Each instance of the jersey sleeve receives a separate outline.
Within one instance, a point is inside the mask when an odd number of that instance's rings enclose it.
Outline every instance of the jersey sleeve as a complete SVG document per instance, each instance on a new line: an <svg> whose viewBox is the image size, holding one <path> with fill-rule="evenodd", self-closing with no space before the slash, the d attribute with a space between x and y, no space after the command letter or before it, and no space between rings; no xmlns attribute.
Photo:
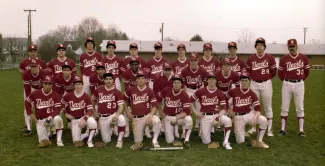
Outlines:
<svg viewBox="0 0 325 166"><path fill-rule="evenodd" d="M92 92L92 98L95 103L99 102L98 101L99 96L98 95L98 90L97 88L94 92L93 94Z"/></svg>
<svg viewBox="0 0 325 166"><path fill-rule="evenodd" d="M278 71L278 76L281 81L285 80L284 79L283 73L286 69L286 64L285 66L284 62L285 64L284 59L286 55L282 56L284 57L281 57L279 64Z"/></svg>
<svg viewBox="0 0 325 166"><path fill-rule="evenodd" d="M261 111L261 107L257 96L255 93L256 92L251 91L252 97L252 106L251 104L252 108L254 108L255 111L259 111L260 112Z"/></svg>
<svg viewBox="0 0 325 166"><path fill-rule="evenodd" d="M158 91L156 98L157 96L157 101L160 102L162 102L162 99L165 98L166 93L168 89L168 87L165 87L164 89L159 92Z"/></svg>
<svg viewBox="0 0 325 166"><path fill-rule="evenodd" d="M82 54L79 59L79 62L80 74L83 75L83 71L84 67L83 64L84 66L83 61L83 54Z"/></svg>
<svg viewBox="0 0 325 166"><path fill-rule="evenodd" d="M220 105L221 110L226 110L227 106L226 99L225 93L224 95L221 91L218 96L219 97Z"/></svg>
<svg viewBox="0 0 325 166"><path fill-rule="evenodd" d="M246 71L246 63L242 60L240 60L241 73L245 73Z"/></svg>
<svg viewBox="0 0 325 166"><path fill-rule="evenodd" d="M19 65L19 72L23 73L25 71L24 62L26 61L22 61Z"/></svg>
<svg viewBox="0 0 325 166"><path fill-rule="evenodd" d="M249 57L246 62L246 71L249 73L251 73L252 66L251 65L251 57ZM252 55L251 54L251 56L252 56Z"/></svg>
<svg viewBox="0 0 325 166"><path fill-rule="evenodd" d="M304 65L304 77L305 75L304 80L309 76L310 70L310 66L309 61L306 55L304 55L304 62L305 60Z"/></svg>
<svg viewBox="0 0 325 166"><path fill-rule="evenodd" d="M221 71L221 64L218 60L217 58L215 61L215 72Z"/></svg>
<svg viewBox="0 0 325 166"><path fill-rule="evenodd" d="M121 92L117 90L115 92L117 100L117 105L123 105L124 104L124 100Z"/></svg>
<svg viewBox="0 0 325 166"><path fill-rule="evenodd" d="M59 81L59 75L57 75L54 79L54 81L53 79L54 85L53 90L59 94L63 94L64 92L64 86L63 88Z"/></svg>
<svg viewBox="0 0 325 166"><path fill-rule="evenodd" d="M129 101L130 101L131 93L131 88L127 88L129 89L126 89L126 91L124 95L124 100Z"/></svg>
<svg viewBox="0 0 325 166"><path fill-rule="evenodd" d="M31 85L27 75L26 70L23 75L23 80L24 88L24 92L26 97L30 95L31 91Z"/></svg>
<svg viewBox="0 0 325 166"><path fill-rule="evenodd" d="M230 90L227 92L226 92L225 96L227 100L233 97L233 91L235 90L232 89Z"/></svg>
<svg viewBox="0 0 325 166"><path fill-rule="evenodd" d="M275 58L271 55L270 54L271 68L270 66L272 78L276 76L277 68Z"/></svg>
<svg viewBox="0 0 325 166"><path fill-rule="evenodd" d="M186 115L190 115L191 114L190 107L190 101L189 96L185 93L187 92L182 93L184 94L182 98L183 102L182 100L183 106L182 104L183 108L183 112L187 113L186 114Z"/></svg>
<svg viewBox="0 0 325 166"><path fill-rule="evenodd" d="M49 74L52 75L53 75L53 64L51 60L47 65L46 72L47 70Z"/></svg>
<svg viewBox="0 0 325 166"><path fill-rule="evenodd" d="M71 64L72 69L72 73L75 74L76 74L77 70L75 62L71 60L72 66Z"/></svg>
<svg viewBox="0 0 325 166"><path fill-rule="evenodd" d="M150 89L149 92L149 100L151 101L149 101L151 105L151 107L156 107L157 109L157 101L155 93Z"/></svg>
<svg viewBox="0 0 325 166"><path fill-rule="evenodd" d="M189 102L192 103L196 101L197 100L199 100L201 94L201 90L197 90L193 95L189 96Z"/></svg>
<svg viewBox="0 0 325 166"><path fill-rule="evenodd" d="M240 77L237 72L233 72L233 81L236 87L239 87L240 85Z"/></svg>
<svg viewBox="0 0 325 166"><path fill-rule="evenodd" d="M35 101L34 93L30 94L25 100L25 104L24 102L25 106L25 107L27 115L31 115L32 113L32 105L33 101Z"/></svg>
<svg viewBox="0 0 325 166"><path fill-rule="evenodd" d="M90 89L91 93L94 93L96 88L96 86L95 79L93 78L95 78L93 74L91 77L90 75L89 81ZM97 75L96 73L95 75Z"/></svg>
<svg viewBox="0 0 325 166"><path fill-rule="evenodd" d="M55 116L60 114L60 110L62 106L60 100L60 95L55 93L54 91L55 95L53 97L54 104L53 111L51 114L52 117L56 117Z"/></svg>

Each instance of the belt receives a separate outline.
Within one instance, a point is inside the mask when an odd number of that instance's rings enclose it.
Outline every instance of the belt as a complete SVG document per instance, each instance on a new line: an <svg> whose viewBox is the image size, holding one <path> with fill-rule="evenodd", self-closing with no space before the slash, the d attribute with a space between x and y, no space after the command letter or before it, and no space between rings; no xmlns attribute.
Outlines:
<svg viewBox="0 0 325 166"><path fill-rule="evenodd" d="M234 113L235 115L240 116L248 114L249 113Z"/></svg>
<svg viewBox="0 0 325 166"><path fill-rule="evenodd" d="M81 117L75 117L71 120L77 120L81 118L83 118L83 116Z"/></svg>
<svg viewBox="0 0 325 166"><path fill-rule="evenodd" d="M252 80L255 82L262 83L262 82L266 82L268 80Z"/></svg>
<svg viewBox="0 0 325 166"><path fill-rule="evenodd" d="M166 116L175 116L177 115L170 114L166 114Z"/></svg>
<svg viewBox="0 0 325 166"><path fill-rule="evenodd" d="M214 115L218 113L216 113L203 113L203 115Z"/></svg>
<svg viewBox="0 0 325 166"><path fill-rule="evenodd" d="M147 115L147 114L143 115L133 115L134 118L141 118Z"/></svg>
<svg viewBox="0 0 325 166"><path fill-rule="evenodd" d="M289 79L285 79L285 81L292 82L293 83L297 83L303 81L301 80L297 80Z"/></svg>
<svg viewBox="0 0 325 166"><path fill-rule="evenodd" d="M113 114L114 113L110 114L99 114L100 117L107 117Z"/></svg>
<svg viewBox="0 0 325 166"><path fill-rule="evenodd" d="M48 118L46 117L42 118L35 118L38 120L42 120Z"/></svg>

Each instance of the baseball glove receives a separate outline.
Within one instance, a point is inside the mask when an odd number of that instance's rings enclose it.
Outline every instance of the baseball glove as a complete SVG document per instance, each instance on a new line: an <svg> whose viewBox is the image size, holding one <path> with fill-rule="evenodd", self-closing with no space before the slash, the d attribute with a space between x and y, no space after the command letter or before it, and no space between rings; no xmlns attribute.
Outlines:
<svg viewBox="0 0 325 166"><path fill-rule="evenodd" d="M53 144L52 143L52 142L46 139L44 139L40 141L38 145L39 148L43 148L48 146Z"/></svg>
<svg viewBox="0 0 325 166"><path fill-rule="evenodd" d="M48 119L44 121L44 126L46 127L50 127L51 120L48 120Z"/></svg>
<svg viewBox="0 0 325 166"><path fill-rule="evenodd" d="M219 143L213 142L209 144L208 147L209 148L216 149L220 147Z"/></svg>
<svg viewBox="0 0 325 166"><path fill-rule="evenodd" d="M96 142L95 143L95 147L98 148L104 148L105 147L105 143L101 142L102 141L98 141Z"/></svg>
<svg viewBox="0 0 325 166"><path fill-rule="evenodd" d="M182 147L183 145L183 143L179 141L175 141L171 144L175 147Z"/></svg>
<svg viewBox="0 0 325 166"><path fill-rule="evenodd" d="M76 141L75 140L74 145L76 148L83 147L84 146L84 142L82 141Z"/></svg>
<svg viewBox="0 0 325 166"><path fill-rule="evenodd" d="M130 147L132 148L130 149L134 150L134 151L139 149L143 147L143 144L141 143L136 143Z"/></svg>

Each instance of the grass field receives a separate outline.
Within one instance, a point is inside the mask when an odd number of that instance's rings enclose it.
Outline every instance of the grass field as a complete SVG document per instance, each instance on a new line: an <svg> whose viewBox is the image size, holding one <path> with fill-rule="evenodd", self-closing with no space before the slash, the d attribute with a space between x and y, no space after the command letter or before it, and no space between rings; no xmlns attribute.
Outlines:
<svg viewBox="0 0 325 166"><path fill-rule="evenodd" d="M270 145L270 149L253 149L246 143L239 145L235 144L233 133L230 139L234 150L228 151L222 148L212 150L203 145L197 135L193 133L191 137L192 148L180 151L159 151L161 152L145 151L134 152L129 149L133 142L132 138L127 138L122 149L115 149L116 136L113 140L113 143L102 149L90 149L87 147L77 149L72 146L72 143L70 130L65 129L63 135L65 147L61 148L53 146L43 149L37 148L37 137L35 128L32 136L28 137L23 137L22 129L24 125L23 116L23 85L17 70L8 70L4 71L0 71L0 94L1 98L0 103L0 165L79 165L105 165L109 164L120 165L324 165L325 159L325 82L325 71L312 71L310 76L307 80L305 85L305 130L307 137L302 139L298 137L298 128L293 101L289 114L287 129L287 135L283 137L277 135L280 128L281 88L280 81L276 78L273 82L274 88L273 99L274 121L273 130L276 135L273 137L265 137L265 142ZM218 142L222 142L223 137L223 133L218 133L216 139ZM161 146L170 146L165 143L163 136L159 139ZM144 146L150 146L150 140L145 139ZM101 139L97 135L96 140Z"/></svg>

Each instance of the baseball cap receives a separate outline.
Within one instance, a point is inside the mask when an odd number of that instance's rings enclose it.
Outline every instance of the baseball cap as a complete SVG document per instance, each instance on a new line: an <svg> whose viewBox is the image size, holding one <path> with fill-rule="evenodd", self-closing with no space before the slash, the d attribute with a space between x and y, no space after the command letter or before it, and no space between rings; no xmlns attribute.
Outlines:
<svg viewBox="0 0 325 166"><path fill-rule="evenodd" d="M230 59L229 58L225 58L221 61L222 65L227 65L227 64L231 65L232 64Z"/></svg>
<svg viewBox="0 0 325 166"><path fill-rule="evenodd" d="M178 80L182 82L183 84L183 79L180 75L176 75L172 78L172 82L175 82L173 81Z"/></svg>
<svg viewBox="0 0 325 166"><path fill-rule="evenodd" d="M35 50L37 51L38 47L35 45L31 45L28 47L28 51Z"/></svg>
<svg viewBox="0 0 325 166"><path fill-rule="evenodd" d="M129 49L134 48L138 49L138 45L136 43L132 43L129 45Z"/></svg>
<svg viewBox="0 0 325 166"><path fill-rule="evenodd" d="M164 47L162 45L162 43L158 42L154 44L154 48L156 49Z"/></svg>
<svg viewBox="0 0 325 166"><path fill-rule="evenodd" d="M84 45L85 45L85 48L87 46L87 42L92 42L94 47L95 47L95 43L93 38L91 37L86 37Z"/></svg>
<svg viewBox="0 0 325 166"><path fill-rule="evenodd" d="M38 65L36 61L36 59L31 59L31 61L29 65L31 67L37 67Z"/></svg>
<svg viewBox="0 0 325 166"><path fill-rule="evenodd" d="M136 57L130 57L131 59L129 63L131 64L133 62L138 62L139 64L139 59Z"/></svg>
<svg viewBox="0 0 325 166"><path fill-rule="evenodd" d="M62 49L66 50L66 49L65 45L64 45L60 43L58 44L57 44L56 48L57 46L57 50Z"/></svg>
<svg viewBox="0 0 325 166"><path fill-rule="evenodd" d="M105 69L105 65L101 62L97 62L96 67L96 69L100 69L101 68Z"/></svg>
<svg viewBox="0 0 325 166"><path fill-rule="evenodd" d="M228 48L233 47L237 49L237 45L236 42L232 42L234 41L228 43Z"/></svg>
<svg viewBox="0 0 325 166"><path fill-rule="evenodd" d="M47 75L48 76L44 76L42 80L43 83L53 83L52 80L51 76Z"/></svg>
<svg viewBox="0 0 325 166"><path fill-rule="evenodd" d="M290 39L287 41L287 45L290 46L297 46L297 40L295 39Z"/></svg>
<svg viewBox="0 0 325 166"><path fill-rule="evenodd" d="M116 45L115 41L111 40L110 39L107 43L106 48L109 48L107 47L112 46L116 49Z"/></svg>
<svg viewBox="0 0 325 166"><path fill-rule="evenodd" d="M77 82L83 83L83 81L81 77L79 76L75 76L75 79L74 77L73 83L79 83Z"/></svg>
<svg viewBox="0 0 325 166"><path fill-rule="evenodd" d="M180 44L177 46L177 50L179 50L179 48L184 48L186 52L186 46L184 44Z"/></svg>
<svg viewBox="0 0 325 166"><path fill-rule="evenodd" d="M136 73L136 77L140 77L145 76L144 72L140 70Z"/></svg>
<svg viewBox="0 0 325 166"><path fill-rule="evenodd" d="M244 72L240 75L240 79L243 79L248 78L250 81L251 78L249 73L248 72Z"/></svg>
<svg viewBox="0 0 325 166"><path fill-rule="evenodd" d="M188 59L193 60L198 60L198 56L197 53L191 53L190 58Z"/></svg>
<svg viewBox="0 0 325 166"><path fill-rule="evenodd" d="M206 43L203 45L203 49L212 49L212 44L210 43Z"/></svg>
<svg viewBox="0 0 325 166"><path fill-rule="evenodd" d="M105 73L103 76L104 80L106 77L110 77L114 78L112 73Z"/></svg>
<svg viewBox="0 0 325 166"><path fill-rule="evenodd" d="M72 70L72 67L70 65L66 64L65 64L61 66L62 70L66 68L70 68L68 69Z"/></svg>
<svg viewBox="0 0 325 166"><path fill-rule="evenodd" d="M164 71L166 69L172 69L172 67L170 63L164 63L163 67Z"/></svg>
<svg viewBox="0 0 325 166"><path fill-rule="evenodd" d="M207 78L216 78L216 76L214 72L208 72L208 74Z"/></svg>

